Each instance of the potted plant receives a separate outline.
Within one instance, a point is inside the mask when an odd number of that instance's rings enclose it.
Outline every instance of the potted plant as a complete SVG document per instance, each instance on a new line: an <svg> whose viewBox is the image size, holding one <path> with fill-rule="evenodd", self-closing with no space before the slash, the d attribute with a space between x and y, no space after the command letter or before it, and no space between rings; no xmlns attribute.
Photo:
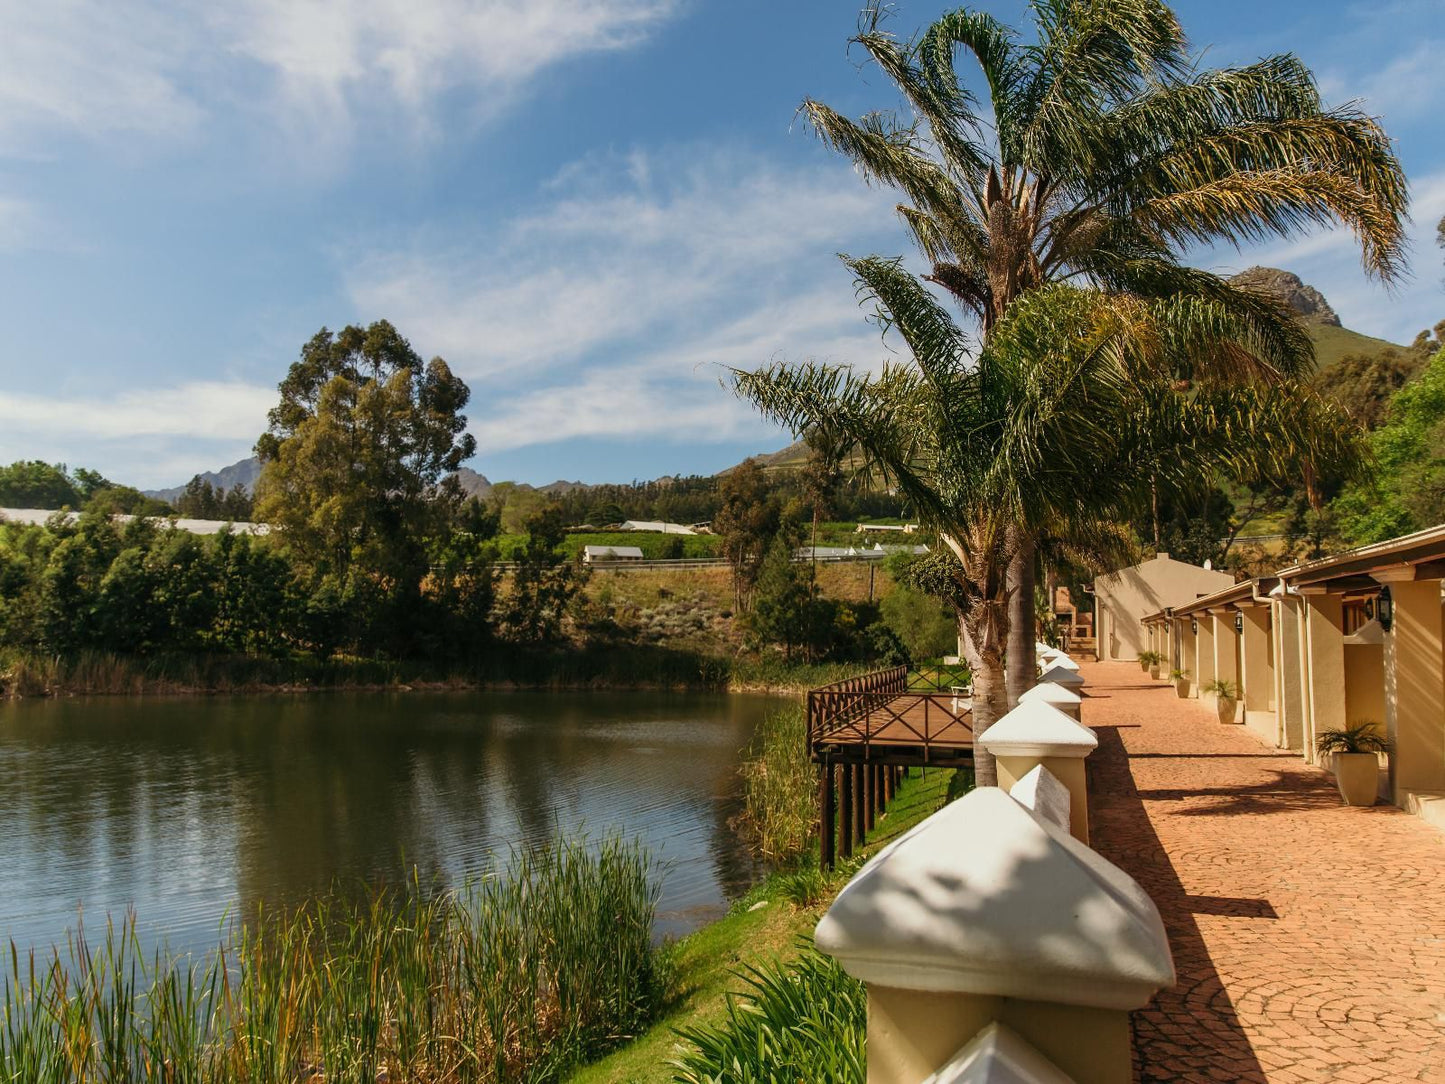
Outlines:
<svg viewBox="0 0 1445 1084"><path fill-rule="evenodd" d="M1391 740L1381 732L1375 722L1365 721L1343 729L1327 730L1316 737L1316 750L1322 756L1330 755L1338 788L1345 803L1351 806L1370 806L1374 804L1378 793L1378 754L1391 752Z"/></svg>
<svg viewBox="0 0 1445 1084"><path fill-rule="evenodd" d="M1170 671L1169 677L1175 686L1178 698L1185 698L1189 695L1190 671L1186 669L1175 669Z"/></svg>
<svg viewBox="0 0 1445 1084"><path fill-rule="evenodd" d="M1216 697L1216 706L1219 722L1232 725L1236 720L1236 706L1239 694L1238 684L1228 679L1215 679L1204 685L1201 690L1205 694Z"/></svg>
<svg viewBox="0 0 1445 1084"><path fill-rule="evenodd" d="M1160 653L1152 650L1146 650L1139 653L1138 658L1142 671L1149 673L1151 677L1157 678L1159 669L1164 660L1164 656Z"/></svg>

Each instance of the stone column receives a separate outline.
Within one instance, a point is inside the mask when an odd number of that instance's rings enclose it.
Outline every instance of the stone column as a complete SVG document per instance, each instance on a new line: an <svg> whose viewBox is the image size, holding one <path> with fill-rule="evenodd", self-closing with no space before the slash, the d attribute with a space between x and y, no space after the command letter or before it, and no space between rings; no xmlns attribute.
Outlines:
<svg viewBox="0 0 1445 1084"><path fill-rule="evenodd" d="M1085 843L1089 841L1087 790L1085 779L1084 760L1097 746L1097 739L1093 732L1054 707L1039 700L1025 701L994 723L975 744L996 757L999 787L1007 791L1037 766L1042 766L1067 787L1070 795L1070 830L1075 838Z"/></svg>
<svg viewBox="0 0 1445 1084"><path fill-rule="evenodd" d="M1228 681L1237 686L1239 682L1238 661L1238 649L1239 633L1235 630L1234 619L1235 611L1232 607L1226 610L1213 611L1208 615L1211 621L1214 651L1214 675L1217 680ZM1211 702L1217 703L1217 695L1211 698Z"/></svg>
<svg viewBox="0 0 1445 1084"><path fill-rule="evenodd" d="M1020 695L1020 703L1039 701L1050 705L1077 720L1081 720L1081 711L1082 697L1072 689L1057 682L1041 682Z"/></svg>
<svg viewBox="0 0 1445 1084"><path fill-rule="evenodd" d="M1204 696L1201 689L1215 678L1214 636L1212 616L1207 613L1193 615L1198 628L1195 637L1194 696Z"/></svg>
<svg viewBox="0 0 1445 1084"><path fill-rule="evenodd" d="M918 1084L944 1067L958 1067L983 1046L1003 1038L1016 1044L1012 1075L961 1079L1072 1080L1080 1084L1116 1084L1131 1077L1129 1013L1176 980L1166 934L1154 903L1128 875L1054 825L1033 815L1000 788L981 788L946 806L885 851L843 889L817 927L816 944L868 987L868 1079L871 1084ZM1026 1058L1031 1072L1018 1075Z"/></svg>
<svg viewBox="0 0 1445 1084"><path fill-rule="evenodd" d="M1056 662L1046 668L1039 679L1040 683L1048 683L1057 684L1079 693L1085 682L1076 665L1070 668Z"/></svg>
<svg viewBox="0 0 1445 1084"><path fill-rule="evenodd" d="M1445 791L1445 660L1445 631L1442 627L1441 582L1433 580L1388 583L1393 599L1393 620L1384 642L1385 684L1385 724L1395 747L1390 759L1390 779L1393 803L1414 810L1419 792Z"/></svg>
<svg viewBox="0 0 1445 1084"><path fill-rule="evenodd" d="M1245 723L1272 744L1277 744L1277 725L1271 711L1274 683L1273 669L1270 663L1270 607L1262 605L1247 605L1240 608L1244 621L1241 650L1241 670L1240 679Z"/></svg>
<svg viewBox="0 0 1445 1084"><path fill-rule="evenodd" d="M1310 594L1303 597L1304 670L1302 676L1307 695L1307 710L1301 748L1307 760L1317 762L1315 739L1326 730L1343 728L1346 724L1346 706L1343 616L1343 601L1338 595Z"/></svg>
<svg viewBox="0 0 1445 1084"><path fill-rule="evenodd" d="M1303 681L1301 599L1296 595L1280 593L1274 609L1276 640L1276 705L1281 747L1298 751L1303 751L1306 719L1305 688Z"/></svg>
<svg viewBox="0 0 1445 1084"><path fill-rule="evenodd" d="M1174 620L1178 642L1178 661L1176 668L1187 672L1187 695L1197 695L1198 677L1196 666L1196 638L1193 632L1190 618L1186 617Z"/></svg>

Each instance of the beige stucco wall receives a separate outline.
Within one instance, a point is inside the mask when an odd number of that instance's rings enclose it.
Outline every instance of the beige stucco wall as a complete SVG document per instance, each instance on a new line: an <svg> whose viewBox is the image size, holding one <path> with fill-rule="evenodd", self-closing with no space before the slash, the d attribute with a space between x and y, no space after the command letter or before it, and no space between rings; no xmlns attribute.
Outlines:
<svg viewBox="0 0 1445 1084"><path fill-rule="evenodd" d="M1385 713L1385 691L1383 646L1379 644L1345 644L1344 649L1346 709L1346 723L1352 726L1362 722L1374 722L1383 732Z"/></svg>
<svg viewBox="0 0 1445 1084"><path fill-rule="evenodd" d="M1099 660L1132 661L1147 647L1146 632L1141 622L1144 617L1167 608L1185 605L1200 597L1231 587L1235 580L1229 573L1204 569L1163 555L1142 563L1098 578L1094 583L1099 633L1098 654Z"/></svg>

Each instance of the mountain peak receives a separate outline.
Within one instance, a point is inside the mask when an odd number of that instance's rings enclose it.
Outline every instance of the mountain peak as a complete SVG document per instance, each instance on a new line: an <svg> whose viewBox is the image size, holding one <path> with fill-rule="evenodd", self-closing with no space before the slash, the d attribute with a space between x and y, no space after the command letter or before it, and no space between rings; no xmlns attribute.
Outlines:
<svg viewBox="0 0 1445 1084"><path fill-rule="evenodd" d="M1277 296L1299 315L1302 321L1308 324L1319 324L1341 327L1341 321L1324 296L1315 288L1304 283L1296 274L1281 269L1256 266L1233 276L1229 281L1233 284L1267 292Z"/></svg>

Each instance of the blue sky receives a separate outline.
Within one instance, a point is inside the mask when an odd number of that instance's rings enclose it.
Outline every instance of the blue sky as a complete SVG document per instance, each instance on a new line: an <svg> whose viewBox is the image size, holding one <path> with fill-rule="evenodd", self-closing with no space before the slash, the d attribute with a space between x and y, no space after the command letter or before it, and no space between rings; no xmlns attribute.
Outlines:
<svg viewBox="0 0 1445 1084"><path fill-rule="evenodd" d="M166 0L0 0L0 462L31 456L93 467L138 486L174 484L247 455L298 346L320 327L391 318L423 356L444 355L473 387L474 468L495 479L616 481L717 469L787 441L719 386L720 366L814 357L871 365L884 351L832 254L907 251L887 194L869 190L794 119L799 99L812 94L851 114L895 104L883 80L846 53L860 0L226 0L207 5ZM1348 235L1325 233L1247 251L1199 252L1199 263L1232 271L1260 262L1291 268L1322 290L1350 327L1399 341L1445 316L1445 266L1432 236L1444 209L1445 7L1440 0L1186 1L1176 8L1208 65L1228 65L1291 49L1313 67L1330 101L1360 98L1386 121L1413 183L1414 277L1391 293L1364 278ZM950 5L904 0L890 26L904 36ZM1009 0L981 7L1016 22L1023 5Z"/></svg>

